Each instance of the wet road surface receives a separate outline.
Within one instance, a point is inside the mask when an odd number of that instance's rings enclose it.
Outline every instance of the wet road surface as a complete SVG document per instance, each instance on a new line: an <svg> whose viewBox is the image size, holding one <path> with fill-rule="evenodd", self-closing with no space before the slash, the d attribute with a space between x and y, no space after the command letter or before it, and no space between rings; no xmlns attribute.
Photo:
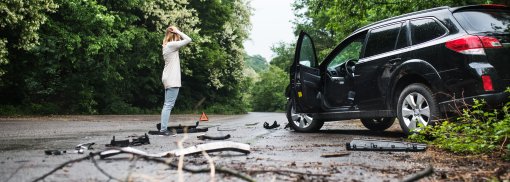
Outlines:
<svg viewBox="0 0 510 182"><path fill-rule="evenodd" d="M493 176L492 172L508 165L508 162L497 161L493 163L480 159L455 156L430 148L425 152L392 152L346 151L345 144L355 138L370 138L402 141L404 137L397 122L385 132L372 132L364 128L358 119L326 123L319 133L299 133L283 128L287 122L284 113L250 113L245 115L226 116L222 115L209 115L209 121L199 123L199 127L210 128L206 135L217 136L229 134L233 137L227 140L251 145L251 153L246 155L235 152L215 152L210 154L215 164L245 173L259 181L399 181L430 166L434 166L435 173L423 180L451 180L482 179L486 176ZM137 116L63 116L28 118L0 118L0 181L31 181L50 171L64 162L86 156L89 151L96 152L106 149L105 145L115 136L117 140L128 139L127 136L142 135L150 130L155 130L155 126L159 121L159 115ZM177 170L164 165L133 158L129 155L122 155L111 159L97 160L98 166L113 177L121 180L146 181L177 181ZM65 167L46 178L47 181L106 181L110 178L101 173L89 159ZM152 144L133 147L150 153L158 153L177 149L177 141L183 138L185 134L179 134L175 137L169 136L149 136ZM95 142L94 149L81 154L45 155L43 150L54 149L72 151L78 143ZM206 168L208 164L207 159L202 155L185 156L184 165L192 168ZM185 125L193 125L200 115L172 115L172 121ZM190 133L184 143L184 147L213 142L196 139L201 133ZM186 181L210 181L211 177L206 173L199 174L183 173ZM242 181L230 175L216 174L216 181ZM276 120L281 126L276 129L266 129L262 127L264 122L272 123ZM347 156L327 158L321 157L322 154L348 152ZM509 176L506 170L501 176ZM177 161L177 158L170 158L169 161Z"/></svg>

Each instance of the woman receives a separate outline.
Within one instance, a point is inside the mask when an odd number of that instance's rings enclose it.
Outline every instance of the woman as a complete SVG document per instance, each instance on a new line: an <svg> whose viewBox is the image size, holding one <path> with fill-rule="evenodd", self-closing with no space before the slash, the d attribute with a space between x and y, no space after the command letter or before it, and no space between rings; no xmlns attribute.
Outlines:
<svg viewBox="0 0 510 182"><path fill-rule="evenodd" d="M190 37L183 33L179 31L177 27L171 26L166 29L165 39L164 37L162 45L162 50L163 56L165 63L164 69L162 75L162 80L165 90L165 98L164 103L161 114L161 127L159 133L161 135L169 135L170 133L167 129L171 111L175 103L179 90L181 86L181 75L179 53L179 48L186 45L192 41ZM175 136L175 132L173 135Z"/></svg>

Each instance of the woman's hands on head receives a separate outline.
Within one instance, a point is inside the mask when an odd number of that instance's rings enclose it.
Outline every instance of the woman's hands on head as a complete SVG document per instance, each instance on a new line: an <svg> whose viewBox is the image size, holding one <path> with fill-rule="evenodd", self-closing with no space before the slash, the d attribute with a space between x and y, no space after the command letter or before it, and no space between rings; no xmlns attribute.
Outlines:
<svg viewBox="0 0 510 182"><path fill-rule="evenodd" d="M177 27L175 26L170 26L167 28L170 32L175 33L177 32L175 31L179 31Z"/></svg>

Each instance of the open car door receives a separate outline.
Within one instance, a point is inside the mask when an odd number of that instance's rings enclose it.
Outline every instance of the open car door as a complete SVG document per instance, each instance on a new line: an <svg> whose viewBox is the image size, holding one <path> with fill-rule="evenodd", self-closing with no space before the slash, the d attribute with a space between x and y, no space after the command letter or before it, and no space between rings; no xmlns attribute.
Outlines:
<svg viewBox="0 0 510 182"><path fill-rule="evenodd" d="M294 61L291 67L290 73L291 93L291 99L293 99L297 113L315 113L319 111L320 90L320 72L319 67L316 56L315 48L312 40L309 35L302 31L301 30L296 47Z"/></svg>

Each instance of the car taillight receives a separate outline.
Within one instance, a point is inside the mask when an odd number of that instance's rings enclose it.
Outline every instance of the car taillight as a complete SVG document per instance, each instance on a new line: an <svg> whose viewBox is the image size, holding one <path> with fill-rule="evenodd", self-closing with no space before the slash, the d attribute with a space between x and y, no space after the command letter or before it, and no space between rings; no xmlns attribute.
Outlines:
<svg viewBox="0 0 510 182"><path fill-rule="evenodd" d="M488 75L482 75L481 77L482 79L483 87L485 91L491 91L495 90L493 88L491 77Z"/></svg>
<svg viewBox="0 0 510 182"><path fill-rule="evenodd" d="M469 35L454 39L446 42L446 47L452 50L463 54L472 55L485 55L484 47L485 48L501 48L503 47L501 43L496 38L487 36L478 36Z"/></svg>

